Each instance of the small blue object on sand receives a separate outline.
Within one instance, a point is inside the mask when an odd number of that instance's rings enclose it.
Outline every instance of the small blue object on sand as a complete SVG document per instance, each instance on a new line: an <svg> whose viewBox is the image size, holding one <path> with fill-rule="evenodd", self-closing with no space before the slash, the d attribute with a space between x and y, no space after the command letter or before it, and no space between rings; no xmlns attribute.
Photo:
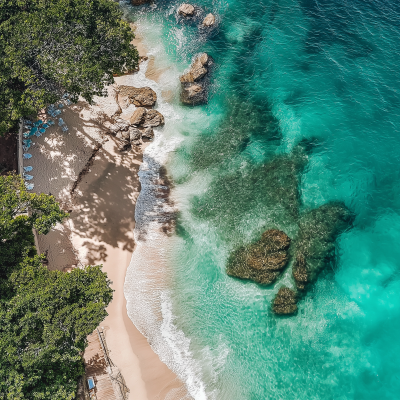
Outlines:
<svg viewBox="0 0 400 400"><path fill-rule="evenodd" d="M68 126L67 125L63 125L62 127L62 131L65 132L69 131L68 130Z"/></svg>
<svg viewBox="0 0 400 400"><path fill-rule="evenodd" d="M94 379L91 377L90 376L87 380L89 389L90 390L94 389L95 387Z"/></svg>
<svg viewBox="0 0 400 400"><path fill-rule="evenodd" d="M43 128L46 129L51 125L48 125L46 122L44 125L43 123Z"/></svg>
<svg viewBox="0 0 400 400"><path fill-rule="evenodd" d="M34 188L34 184L33 183L27 184L29 183L25 182L26 189L28 190L32 190Z"/></svg>
<svg viewBox="0 0 400 400"><path fill-rule="evenodd" d="M24 179L28 181L33 179L34 177L32 175L24 174Z"/></svg>
<svg viewBox="0 0 400 400"><path fill-rule="evenodd" d="M29 153L24 153L23 156L24 159L28 159L32 158L32 155Z"/></svg>
<svg viewBox="0 0 400 400"><path fill-rule="evenodd" d="M27 167L23 167L23 168L25 172L29 172L33 170L33 167L31 166L25 166Z"/></svg>

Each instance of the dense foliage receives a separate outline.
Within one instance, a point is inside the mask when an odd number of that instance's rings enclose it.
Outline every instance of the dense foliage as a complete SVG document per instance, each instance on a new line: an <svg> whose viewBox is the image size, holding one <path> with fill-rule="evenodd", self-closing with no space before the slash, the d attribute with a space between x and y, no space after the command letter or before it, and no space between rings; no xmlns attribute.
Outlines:
<svg viewBox="0 0 400 400"><path fill-rule="evenodd" d="M81 95L90 102L94 95L101 95L105 85L113 83L113 74L137 67L138 55L136 48L130 43L134 36L128 24L122 20L118 4L111 0L0 0L0 135L10 129L20 117L33 114L46 105L55 101L66 91L76 98Z"/></svg>
<svg viewBox="0 0 400 400"><path fill-rule="evenodd" d="M26 191L22 179L14 175L0 177L0 270L1 274L0 313L0 399L42 399L63 400L75 398L78 377L84 372L81 356L86 344L86 338L107 315L105 309L113 297L109 282L99 266L76 269L69 273L50 271L42 265L41 258L34 253L32 230L33 226L42 234L47 233L54 225L68 216L59 207L53 196L32 194Z"/></svg>

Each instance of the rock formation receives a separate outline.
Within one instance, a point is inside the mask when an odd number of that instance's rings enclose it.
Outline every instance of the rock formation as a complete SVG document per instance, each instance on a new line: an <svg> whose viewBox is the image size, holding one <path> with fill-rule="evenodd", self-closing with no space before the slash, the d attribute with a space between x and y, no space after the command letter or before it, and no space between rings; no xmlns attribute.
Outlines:
<svg viewBox="0 0 400 400"><path fill-rule="evenodd" d="M281 287L278 292L274 299L272 308L275 313L279 315L289 315L297 313L297 294L295 290L285 287Z"/></svg>
<svg viewBox="0 0 400 400"><path fill-rule="evenodd" d="M227 268L227 274L236 277L243 279L249 279L261 284L270 284L275 281L287 264L289 259L288 251L290 244L290 238L284 232L274 229L270 229L263 233L260 240L248 246L241 247L232 253L228 261Z"/></svg>
<svg viewBox="0 0 400 400"><path fill-rule="evenodd" d="M216 22L216 17L212 14L211 13L207 15L206 16L203 21L202 24L203 27L211 27L215 26Z"/></svg>
<svg viewBox="0 0 400 400"><path fill-rule="evenodd" d="M138 88L133 87L121 85L116 88L118 98L118 102L122 108L127 108L131 103L138 107L145 107L150 108L154 106L157 100L157 96L155 92L150 87Z"/></svg>
<svg viewBox="0 0 400 400"><path fill-rule="evenodd" d="M138 107L135 111L131 117L130 120L131 125L147 128L148 127L156 127L162 125L164 125L165 121L163 115L157 111L152 109L149 110L143 107Z"/></svg>
<svg viewBox="0 0 400 400"><path fill-rule="evenodd" d="M211 65L213 64L212 58L207 53L203 53L197 56L191 66L189 71L180 77L181 85L182 85L181 100L184 104L192 105L196 105L204 103L207 101L208 77Z"/></svg>
<svg viewBox="0 0 400 400"><path fill-rule="evenodd" d="M194 16L195 12L195 10L194 6L190 4L184 3L183 5L182 3L178 9L178 14L186 18Z"/></svg>
<svg viewBox="0 0 400 400"><path fill-rule="evenodd" d="M310 283L314 282L321 271L325 266L334 253L335 247L335 241L340 234L351 226L354 218L353 214L341 203L329 203L308 212L301 216L299 222L299 230L296 242L295 260L293 268L293 275L298 289L304 291Z"/></svg>

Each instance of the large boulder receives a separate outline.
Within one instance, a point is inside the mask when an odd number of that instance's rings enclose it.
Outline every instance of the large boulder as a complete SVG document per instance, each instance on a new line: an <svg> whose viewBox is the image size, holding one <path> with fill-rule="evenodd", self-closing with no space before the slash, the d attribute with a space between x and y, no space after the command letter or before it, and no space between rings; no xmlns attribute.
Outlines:
<svg viewBox="0 0 400 400"><path fill-rule="evenodd" d="M182 87L181 96L181 101L185 104L192 105L196 105L204 103L207 101L207 92L209 80L207 79L213 60L207 53L202 53L195 58L188 72L181 76L180 79Z"/></svg>
<svg viewBox="0 0 400 400"><path fill-rule="evenodd" d="M297 313L297 293L295 290L285 287L281 287L278 292L274 299L272 308L275 313L279 315L289 315Z"/></svg>
<svg viewBox="0 0 400 400"><path fill-rule="evenodd" d="M216 18L213 14L209 13L204 19L202 23L202 26L206 28L209 28L215 26L216 22Z"/></svg>
<svg viewBox="0 0 400 400"><path fill-rule="evenodd" d="M157 100L157 96L155 92L149 87L137 88L130 86L119 85L117 89L118 102L122 108L127 108L131 103L138 107L143 107L150 108L154 106Z"/></svg>
<svg viewBox="0 0 400 400"><path fill-rule="evenodd" d="M159 126L164 125L165 121L163 115L156 110L151 109L149 110L143 107L138 107L135 111L131 117L130 122L132 125L145 128L150 127L155 127Z"/></svg>
<svg viewBox="0 0 400 400"><path fill-rule="evenodd" d="M194 6L190 4L184 3L183 5L182 3L178 9L178 14L184 17L190 17L194 16L195 12L195 10Z"/></svg>
<svg viewBox="0 0 400 400"><path fill-rule="evenodd" d="M289 260L289 254L290 238L283 232L276 229L271 229L264 232L260 240L248 246L241 247L232 253L228 260L227 267L227 274L242 279L249 279L261 284L269 284L273 283L287 264Z"/></svg>
<svg viewBox="0 0 400 400"><path fill-rule="evenodd" d="M196 57L191 66L188 72L181 76L180 79L181 83L191 83L200 81L208 72L210 67L212 63L212 58L206 53L202 53Z"/></svg>

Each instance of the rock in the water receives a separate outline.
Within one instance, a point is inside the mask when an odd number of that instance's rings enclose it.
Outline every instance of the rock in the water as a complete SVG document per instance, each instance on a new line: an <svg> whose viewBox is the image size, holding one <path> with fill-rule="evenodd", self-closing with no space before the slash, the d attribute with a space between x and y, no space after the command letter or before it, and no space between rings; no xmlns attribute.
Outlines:
<svg viewBox="0 0 400 400"><path fill-rule="evenodd" d="M191 66L189 71L180 77L182 87L181 96L181 100L184 104L193 105L204 104L207 100L208 73L213 62L212 58L207 53L203 53L197 56Z"/></svg>
<svg viewBox="0 0 400 400"><path fill-rule="evenodd" d="M181 100L184 104L192 105L196 105L201 104L206 102L206 92L203 86L196 84L184 84L186 85L182 85Z"/></svg>
<svg viewBox="0 0 400 400"><path fill-rule="evenodd" d="M340 234L351 226L354 218L353 214L341 203L330 203L308 212L301 216L299 223L299 229L298 238L296 243L295 262L293 268L293 275L298 289L302 290L306 289L308 284L314 282L319 274L325 267L330 258L334 255L335 245L335 241Z"/></svg>
<svg viewBox="0 0 400 400"><path fill-rule="evenodd" d="M117 87L118 97L118 101L121 107L124 108L128 107L131 103L138 107L145 107L150 108L154 106L157 100L157 96L155 92L149 87L140 88L136 88L131 86L126 86L122 85Z"/></svg>
<svg viewBox="0 0 400 400"><path fill-rule="evenodd" d="M285 287L281 287L278 292L273 302L273 310L276 314L283 315L288 315L293 314L297 312L297 294L295 290Z"/></svg>
<svg viewBox="0 0 400 400"><path fill-rule="evenodd" d="M215 25L216 21L216 17L212 14L210 12L204 19L202 23L202 26L205 27L213 27Z"/></svg>
<svg viewBox="0 0 400 400"><path fill-rule="evenodd" d="M269 284L275 281L287 264L289 259L288 251L290 244L290 238L284 232L274 229L270 229L263 233L262 238L254 244L242 247L233 252L228 261L227 266L227 273L228 275L244 279L249 279L261 284Z"/></svg>
<svg viewBox="0 0 400 400"><path fill-rule="evenodd" d="M137 126L141 125L144 121L145 116L147 112L147 109L142 107L140 107L136 109L130 119L130 123Z"/></svg>
<svg viewBox="0 0 400 400"><path fill-rule="evenodd" d="M130 0L132 5L137 6L145 4L150 2L150 0Z"/></svg>
<svg viewBox="0 0 400 400"><path fill-rule="evenodd" d="M191 17L195 14L195 10L194 6L190 4L185 3L181 5L180 6L178 9L178 14L182 15L184 17Z"/></svg>
<svg viewBox="0 0 400 400"><path fill-rule="evenodd" d="M196 57L196 58L192 64L190 70L186 73L180 77L181 83L191 83L196 82L202 79L208 72L208 68L212 63L212 59L207 53L203 53Z"/></svg>

